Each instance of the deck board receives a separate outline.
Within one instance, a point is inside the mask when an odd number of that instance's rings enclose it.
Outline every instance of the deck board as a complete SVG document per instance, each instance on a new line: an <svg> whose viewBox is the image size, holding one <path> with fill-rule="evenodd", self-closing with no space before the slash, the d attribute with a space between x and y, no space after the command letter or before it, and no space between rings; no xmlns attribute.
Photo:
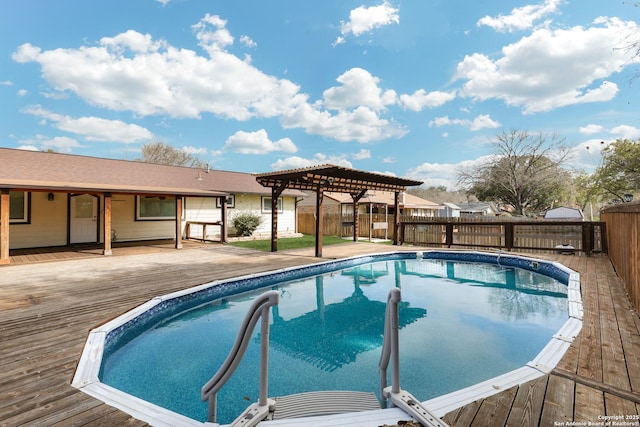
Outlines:
<svg viewBox="0 0 640 427"><path fill-rule="evenodd" d="M103 257L99 249L85 248L69 251L62 248L49 251L12 252L12 264L0 268L0 426L34 425L75 426L142 426L146 424L71 387L70 382L89 330L156 296L219 279L368 253L408 249L360 242L324 247L324 259L313 258L313 249L278 253L263 253L214 244L185 243L185 249L178 251L165 242L158 242L142 248L129 245L114 249L114 256ZM545 426L564 421L597 421L600 415L632 415L640 413L640 320L632 308L624 288L606 256L528 255L555 260L580 272L584 307L584 327L552 373L452 411L442 418L452 426Z"/></svg>

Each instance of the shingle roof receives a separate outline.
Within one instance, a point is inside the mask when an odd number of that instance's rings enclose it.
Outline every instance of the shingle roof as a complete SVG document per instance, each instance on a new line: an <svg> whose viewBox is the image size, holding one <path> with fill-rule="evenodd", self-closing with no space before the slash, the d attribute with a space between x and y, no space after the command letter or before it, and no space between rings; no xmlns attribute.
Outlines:
<svg viewBox="0 0 640 427"><path fill-rule="evenodd" d="M408 193L404 193L400 198L400 206L407 208L417 208L438 210L442 208L442 206L430 201ZM380 191L372 190L374 191L367 191L366 195L359 200L361 204L366 203L394 205L394 192ZM353 199L349 193L326 192L324 197L330 197L341 203L351 203Z"/></svg>
<svg viewBox="0 0 640 427"><path fill-rule="evenodd" d="M170 166L123 160L119 160L55 153L0 148L0 188L51 191L70 191L105 192L139 194L170 194L190 196L222 196L228 193L270 194L270 190L260 185L254 175L246 173ZM302 192L290 191L289 195L302 196Z"/></svg>

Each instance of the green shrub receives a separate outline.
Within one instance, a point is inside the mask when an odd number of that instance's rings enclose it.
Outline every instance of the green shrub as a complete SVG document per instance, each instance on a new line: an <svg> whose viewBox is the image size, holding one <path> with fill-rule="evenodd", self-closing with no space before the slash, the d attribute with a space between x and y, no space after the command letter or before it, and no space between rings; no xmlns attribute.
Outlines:
<svg viewBox="0 0 640 427"><path fill-rule="evenodd" d="M235 215L232 221L234 227L238 235L246 237L251 236L260 224L262 222L262 218L259 215L248 212Z"/></svg>

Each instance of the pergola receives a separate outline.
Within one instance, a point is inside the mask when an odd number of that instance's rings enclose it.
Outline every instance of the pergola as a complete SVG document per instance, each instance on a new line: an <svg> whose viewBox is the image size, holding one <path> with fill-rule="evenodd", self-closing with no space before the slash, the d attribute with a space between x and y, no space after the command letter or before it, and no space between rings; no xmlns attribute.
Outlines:
<svg viewBox="0 0 640 427"><path fill-rule="evenodd" d="M272 191L271 206L272 219L271 224L271 252L277 251L277 226L278 198L286 188L311 191L316 192L316 226L315 253L316 257L322 257L323 208L322 210L323 195L325 191L349 193L353 199L354 209L354 228L353 239L357 242L358 234L358 203L368 190L391 191L395 193L394 202L395 206L394 223L394 245L398 245L399 205L399 193L406 191L407 187L421 185L423 182L393 176L352 169L328 164L320 166L260 174L256 175L257 182L266 187L270 187Z"/></svg>

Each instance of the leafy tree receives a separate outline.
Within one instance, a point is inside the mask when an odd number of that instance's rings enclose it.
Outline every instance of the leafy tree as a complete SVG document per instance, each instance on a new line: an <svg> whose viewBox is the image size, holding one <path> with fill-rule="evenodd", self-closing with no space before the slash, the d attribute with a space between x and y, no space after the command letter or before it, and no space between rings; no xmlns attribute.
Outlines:
<svg viewBox="0 0 640 427"><path fill-rule="evenodd" d="M161 141L157 142L149 143L142 146L142 158L136 159L138 161L150 163L177 166L181 166L199 168L205 168L207 164L197 157L183 150L175 148Z"/></svg>
<svg viewBox="0 0 640 427"><path fill-rule="evenodd" d="M491 160L472 169L460 170L458 174L460 184L466 188L468 192L483 201L490 201L513 206L516 214L525 215L551 207L558 201L564 201L567 197L571 180L569 172L562 167L569 152L563 140L554 135L537 134L533 135L525 131L513 130L497 135L493 143L493 155Z"/></svg>
<svg viewBox="0 0 640 427"><path fill-rule="evenodd" d="M592 195L600 196L607 199L612 197L616 200L624 200L624 194L634 194L640 190L640 142L636 142L624 139L620 139L611 144L602 151L602 164L596 170L587 186L589 187Z"/></svg>

